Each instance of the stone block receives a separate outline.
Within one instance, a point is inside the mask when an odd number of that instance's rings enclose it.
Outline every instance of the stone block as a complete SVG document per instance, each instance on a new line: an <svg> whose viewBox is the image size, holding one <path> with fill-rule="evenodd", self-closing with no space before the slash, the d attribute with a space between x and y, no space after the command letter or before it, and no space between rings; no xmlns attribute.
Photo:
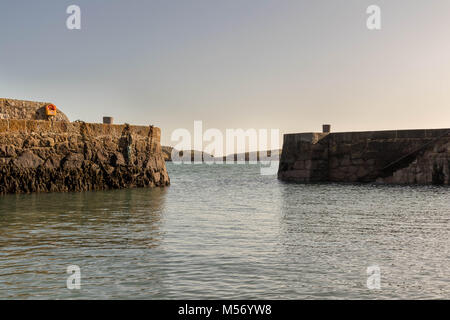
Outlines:
<svg viewBox="0 0 450 320"><path fill-rule="evenodd" d="M399 130L398 129L396 138L399 139L419 139L426 138L427 134L427 131L425 130Z"/></svg>
<svg viewBox="0 0 450 320"><path fill-rule="evenodd" d="M30 151L26 151L17 158L13 160L12 159L13 166L14 165L20 168L36 168L44 163L44 161L40 158Z"/></svg>
<svg viewBox="0 0 450 320"><path fill-rule="evenodd" d="M86 125L88 129L88 134L94 136L99 136L103 134L103 124L96 124L88 123L90 124L86 124Z"/></svg>
<svg viewBox="0 0 450 320"><path fill-rule="evenodd" d="M293 167L295 170L304 169L305 169L305 161L301 160L299 160L295 162Z"/></svg>
<svg viewBox="0 0 450 320"><path fill-rule="evenodd" d="M55 144L55 142L53 138L47 137L48 138L41 139L40 142L40 146L43 147L53 147Z"/></svg>
<svg viewBox="0 0 450 320"><path fill-rule="evenodd" d="M394 130L390 130L392 131L373 131L371 135L371 140L381 140L396 139L397 137L398 131Z"/></svg>
<svg viewBox="0 0 450 320"><path fill-rule="evenodd" d="M26 120L8 120L9 122L9 132L14 133L25 133L26 131Z"/></svg>
<svg viewBox="0 0 450 320"><path fill-rule="evenodd" d="M157 127L153 127L153 134L152 136L154 140L155 140L159 143L160 143L161 137L161 129Z"/></svg>
<svg viewBox="0 0 450 320"><path fill-rule="evenodd" d="M37 121L29 120L27 120L26 123L26 129L27 133L30 133L37 132L38 125Z"/></svg>
<svg viewBox="0 0 450 320"><path fill-rule="evenodd" d="M36 132L45 133L47 134L51 132L52 133L53 133L51 129L52 127L52 123L49 121L35 121L36 125Z"/></svg>
<svg viewBox="0 0 450 320"><path fill-rule="evenodd" d="M351 162L350 155L346 155L344 156L339 160L340 166L347 167L345 166L350 166L351 164Z"/></svg>
<svg viewBox="0 0 450 320"><path fill-rule="evenodd" d="M5 133L9 131L9 120L0 120L0 133Z"/></svg>
<svg viewBox="0 0 450 320"><path fill-rule="evenodd" d="M111 125L111 132L112 136L120 137L121 136L123 131L125 127L125 125Z"/></svg>
<svg viewBox="0 0 450 320"><path fill-rule="evenodd" d="M354 166L361 166L365 164L364 160L356 158L355 160L353 157L351 161Z"/></svg>
<svg viewBox="0 0 450 320"><path fill-rule="evenodd" d="M65 122L53 122L52 124L52 128L51 128L53 132L58 133L64 133L68 132L68 128L69 124Z"/></svg>
<svg viewBox="0 0 450 320"><path fill-rule="evenodd" d="M103 124L102 127L102 135L112 135L114 132L114 130L112 126L107 124Z"/></svg>
<svg viewBox="0 0 450 320"><path fill-rule="evenodd" d="M149 133L150 127L144 126L130 126L131 132L132 134L145 137L148 137Z"/></svg>

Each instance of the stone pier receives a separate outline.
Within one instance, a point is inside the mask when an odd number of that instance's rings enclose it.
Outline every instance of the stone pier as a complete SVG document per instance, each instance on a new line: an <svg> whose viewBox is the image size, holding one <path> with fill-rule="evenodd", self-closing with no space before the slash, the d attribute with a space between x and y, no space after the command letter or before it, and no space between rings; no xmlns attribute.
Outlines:
<svg viewBox="0 0 450 320"><path fill-rule="evenodd" d="M427 129L425 130L403 130L331 133L310 133L288 134L284 136L284 140L278 175L279 179L284 181L309 182L370 182L400 184L427 184L450 185L450 129Z"/></svg>
<svg viewBox="0 0 450 320"><path fill-rule="evenodd" d="M47 104L43 103L6 99L0 99L0 112L5 115L0 121L0 194L15 193L99 190L125 188L167 186L170 182L160 144L161 129L151 126L143 126L96 124L80 122L69 122L66 116L59 110L56 119L46 120L41 110Z"/></svg>

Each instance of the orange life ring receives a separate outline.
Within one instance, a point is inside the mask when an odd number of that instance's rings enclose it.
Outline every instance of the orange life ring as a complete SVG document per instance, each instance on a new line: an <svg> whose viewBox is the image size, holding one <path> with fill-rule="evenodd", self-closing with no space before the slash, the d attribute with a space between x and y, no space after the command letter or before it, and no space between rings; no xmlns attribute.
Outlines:
<svg viewBox="0 0 450 320"><path fill-rule="evenodd" d="M46 115L49 116L55 116L57 111L57 107L53 104L48 104L46 107Z"/></svg>

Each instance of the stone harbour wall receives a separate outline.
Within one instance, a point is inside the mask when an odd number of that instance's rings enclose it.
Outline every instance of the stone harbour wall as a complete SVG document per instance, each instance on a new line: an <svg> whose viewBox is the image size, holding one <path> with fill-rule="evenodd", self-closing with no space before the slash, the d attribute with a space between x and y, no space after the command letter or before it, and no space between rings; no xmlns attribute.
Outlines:
<svg viewBox="0 0 450 320"><path fill-rule="evenodd" d="M302 182L370 182L404 184L450 184L450 129L432 129L430 130L403 130L358 132L289 134L284 136L284 140L278 175L280 180Z"/></svg>
<svg viewBox="0 0 450 320"><path fill-rule="evenodd" d="M161 129L151 126L109 125L78 122L34 120L6 119L0 119L0 194L40 192L100 190L122 188L167 186L170 182L160 144Z"/></svg>
<svg viewBox="0 0 450 320"><path fill-rule="evenodd" d="M45 106L51 103L10 99L0 98L0 119L11 119L34 120L48 120L45 110ZM62 112L58 109L56 116L53 117L52 121L69 121L68 117Z"/></svg>

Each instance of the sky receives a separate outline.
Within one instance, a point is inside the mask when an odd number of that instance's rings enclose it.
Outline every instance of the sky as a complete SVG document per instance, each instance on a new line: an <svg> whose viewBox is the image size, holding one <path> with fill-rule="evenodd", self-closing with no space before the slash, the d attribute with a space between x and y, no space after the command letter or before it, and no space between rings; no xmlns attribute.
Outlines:
<svg viewBox="0 0 450 320"><path fill-rule="evenodd" d="M170 135L175 129L184 128L193 131L194 120L202 120L204 128L279 129L281 133L321 131L321 124L330 123L333 131L356 131L425 128L448 128L450 117L450 2L439 0L397 0L393 1L365 0L126 0L1 0L0 8L0 97L53 102L73 121L101 122L103 116L113 116L116 123L155 125L162 128L162 145L174 145ZM81 30L67 30L67 7L73 3L81 8ZM373 3L381 8L381 30L368 30L366 8Z"/></svg>

